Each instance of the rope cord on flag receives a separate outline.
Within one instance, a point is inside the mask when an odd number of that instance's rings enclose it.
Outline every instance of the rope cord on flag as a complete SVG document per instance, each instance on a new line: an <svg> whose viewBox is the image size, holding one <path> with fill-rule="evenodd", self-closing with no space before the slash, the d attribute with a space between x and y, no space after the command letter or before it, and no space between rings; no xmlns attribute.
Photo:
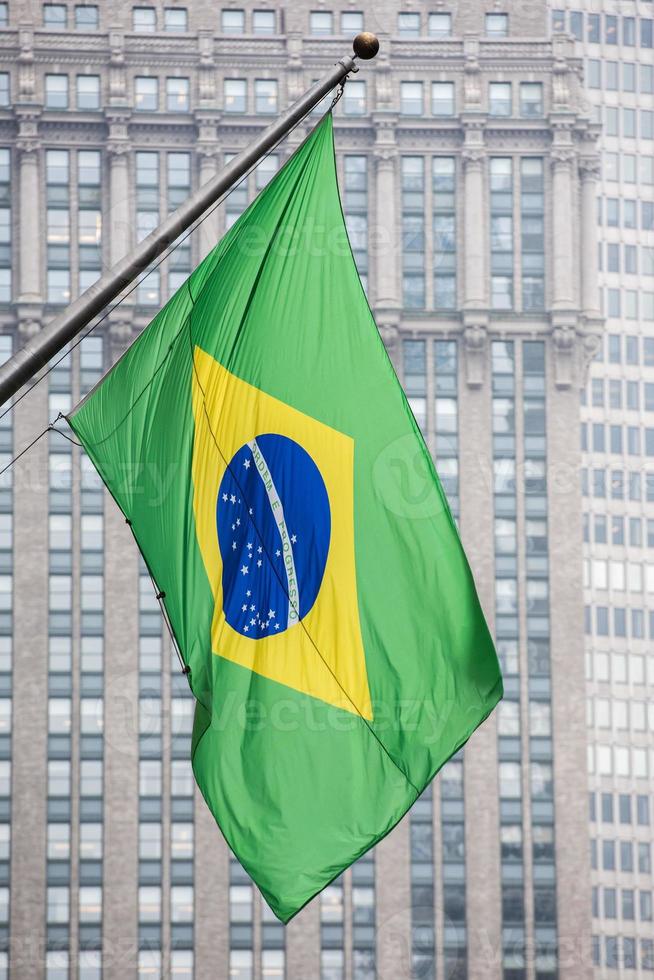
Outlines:
<svg viewBox="0 0 654 980"><path fill-rule="evenodd" d="M420 791L392 755L349 694L317 645L299 614L297 607L298 622L311 645L339 688L358 716L392 764L402 775L416 794L416 798L420 795ZM222 450L214 432L206 405L206 393L198 374L195 362L192 332L191 315L188 315L185 322L189 324L189 341L191 349L191 358L195 380L202 394L202 407L208 429L215 446L227 470L233 479L247 506L249 501L238 477ZM264 538L252 514L250 519L269 565L288 601L293 606L293 601L290 597L287 583L283 581L266 546ZM193 307L195 302L189 290Z"/></svg>
<svg viewBox="0 0 654 980"><path fill-rule="evenodd" d="M22 450L5 465L0 471L0 477L25 455L36 444L49 432L56 433L75 445L83 449L82 445L57 427L57 422L64 418L65 421L65 416L60 412L56 418L51 422Z"/></svg>
<svg viewBox="0 0 654 980"><path fill-rule="evenodd" d="M33 384L28 387L0 413L0 420L27 395L37 387L57 366L110 316L140 286L142 282L177 250L201 225L216 209L222 205L237 188L250 176L263 160L267 159L290 134L305 121L314 109L310 109L285 133L277 141L266 153L262 155L240 179L233 185L184 233L153 263L149 265L140 277L134 280L130 286L121 296L118 301L107 309L93 324L88 330L71 343L61 356L50 362L47 369ZM341 81L327 112L331 112L342 96L346 78Z"/></svg>

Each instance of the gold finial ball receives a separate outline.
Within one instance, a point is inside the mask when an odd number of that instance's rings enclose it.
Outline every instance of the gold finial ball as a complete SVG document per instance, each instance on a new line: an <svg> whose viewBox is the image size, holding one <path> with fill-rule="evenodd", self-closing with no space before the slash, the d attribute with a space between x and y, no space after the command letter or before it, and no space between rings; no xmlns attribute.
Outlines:
<svg viewBox="0 0 654 980"><path fill-rule="evenodd" d="M356 56L364 60L369 60L375 57L379 50L379 40L375 35L369 32L362 32L355 37L353 43L353 48Z"/></svg>

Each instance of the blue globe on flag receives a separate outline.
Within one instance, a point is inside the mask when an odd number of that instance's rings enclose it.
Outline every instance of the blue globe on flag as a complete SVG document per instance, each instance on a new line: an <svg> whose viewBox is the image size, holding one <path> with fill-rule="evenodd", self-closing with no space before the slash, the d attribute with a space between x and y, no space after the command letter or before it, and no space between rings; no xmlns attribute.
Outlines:
<svg viewBox="0 0 654 980"><path fill-rule="evenodd" d="M240 634L253 639L279 634L298 623L310 611L319 593L329 550L331 519L328 494L320 472L310 455L296 441L284 436L270 433L260 435L241 447L232 457L220 484L216 505L217 534L222 561L223 610L228 624Z"/></svg>

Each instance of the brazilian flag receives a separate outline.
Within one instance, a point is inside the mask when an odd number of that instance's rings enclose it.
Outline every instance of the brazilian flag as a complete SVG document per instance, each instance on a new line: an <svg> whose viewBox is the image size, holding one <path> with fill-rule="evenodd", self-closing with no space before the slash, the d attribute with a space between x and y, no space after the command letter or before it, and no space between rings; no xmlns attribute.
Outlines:
<svg viewBox="0 0 654 980"><path fill-rule="evenodd" d="M337 183L331 115L327 116L68 420L128 522L160 592L196 699L192 762L195 778L229 845L279 918L284 922L395 826L447 759L461 747L502 696L501 671L454 522L425 443L392 368L363 292L346 234Z"/></svg>

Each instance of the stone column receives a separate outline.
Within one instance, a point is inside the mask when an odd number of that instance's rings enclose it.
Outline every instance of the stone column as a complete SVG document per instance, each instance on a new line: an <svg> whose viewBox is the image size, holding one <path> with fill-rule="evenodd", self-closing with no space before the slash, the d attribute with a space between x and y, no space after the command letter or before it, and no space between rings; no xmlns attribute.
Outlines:
<svg viewBox="0 0 654 980"><path fill-rule="evenodd" d="M199 913L194 924L194 980L229 980L229 930L230 926L229 903L229 850L204 799L196 785L195 790L195 844L194 873L195 905Z"/></svg>
<svg viewBox="0 0 654 980"><path fill-rule="evenodd" d="M221 216L223 212L223 207L215 207L203 220L196 233L198 241L198 256L201 260L214 248L220 238L221 230ZM208 143L198 148L200 159L200 168L199 181L201 187L214 177L218 171L218 162L219 150L217 145Z"/></svg>
<svg viewBox="0 0 654 980"><path fill-rule="evenodd" d="M376 886L375 896L377 931L377 980L392 980L411 976L412 928L412 913L410 863L410 818L408 814L375 848Z"/></svg>
<svg viewBox="0 0 654 980"><path fill-rule="evenodd" d="M552 310L564 310L571 309L575 303L573 280L574 261L573 256L573 235L572 216L574 212L573 203L572 172L573 150L555 149L552 154L552 189L553 219L552 306ZM596 255L592 261L596 262Z"/></svg>
<svg viewBox="0 0 654 980"><path fill-rule="evenodd" d="M19 253L20 267L18 303L23 304L37 304L42 301L40 284L41 264L41 243L44 237L39 226L39 219L41 212L39 205L39 143L31 139L18 140L17 146L20 152L19 177L20 226L19 239Z"/></svg>
<svg viewBox="0 0 654 980"><path fill-rule="evenodd" d="M109 218L107 231L109 239L109 262L112 267L129 252L132 242L131 231L134 225L134 218L131 212L129 191L128 154L129 144L126 140L110 140L107 145L110 169L110 195Z"/></svg>
<svg viewBox="0 0 654 980"><path fill-rule="evenodd" d="M373 289L372 296L376 320L390 356L397 363L397 342L401 303L400 273L401 265L401 234L396 205L399 193L397 182L397 151L395 138L394 119L375 117L376 139L373 155L375 166L375 178L374 219L369 228L370 257L374 265L374 277L371 284Z"/></svg>
<svg viewBox="0 0 654 980"><path fill-rule="evenodd" d="M321 936L320 915L320 898L318 896L302 910L289 924L286 928L286 980L304 980L308 977L320 977L320 965Z"/></svg>
<svg viewBox="0 0 654 980"><path fill-rule="evenodd" d="M555 822L557 910L557 925L559 953L558 974L560 980L589 980L593 975L589 945L591 932L590 859L588 840L586 732L584 716L585 677L581 540L581 501L578 475L579 461L578 435L580 426L579 390L576 384L554 389L548 381L547 414L547 458L553 463L548 478L548 527L550 562L549 570L551 621L550 631ZM556 332L549 347L551 357L558 358ZM565 514L565 520L556 520L556 514Z"/></svg>
<svg viewBox="0 0 654 980"><path fill-rule="evenodd" d="M41 439L13 468L13 518L14 540L13 591L13 659L11 845L10 936L10 969L12 977L29 977L40 980L44 977L45 943L47 781L48 625L48 437ZM28 445L48 422L48 390L46 384L40 384L14 410L14 447L18 449ZM32 200L30 210L37 210Z"/></svg>
<svg viewBox="0 0 654 980"><path fill-rule="evenodd" d="M501 895L497 739L497 715L495 711L472 736L464 755L465 832L468 976L477 980L501 980ZM489 369L490 345L485 328L469 326L465 330L463 342L460 346L465 356L460 372L459 427L461 433L474 433L474 438L461 437L459 456L460 518L461 534L478 592L491 632L494 628L495 609L494 520L493 498L492 397Z"/></svg>
<svg viewBox="0 0 654 980"><path fill-rule="evenodd" d="M138 576L137 550L130 530L116 504L105 493L105 616L104 723L105 727L104 758L104 855L103 882L105 901L103 920L103 978L117 980L134 975L138 953L138 907L137 898L138 876L139 778L138 609Z"/></svg>
<svg viewBox="0 0 654 980"><path fill-rule="evenodd" d="M581 158L579 167L581 183L581 252L582 310L587 317L594 318L598 316L600 311L599 307L597 229L597 179L599 175L599 160L596 156Z"/></svg>
<svg viewBox="0 0 654 980"><path fill-rule="evenodd" d="M464 281L464 310L478 310L487 307L486 290L486 278L488 239L486 209L484 205L484 171L485 153L481 145L467 145L464 149L462 155L464 170L464 192L463 196L464 218L464 252L465 258Z"/></svg>
<svg viewBox="0 0 654 980"><path fill-rule="evenodd" d="M482 123L475 119L465 124L464 144L461 156L464 174L463 181L463 194L459 196L463 203L463 243L458 255L463 255L463 260L459 259L459 276L463 270L463 310L464 342L462 349L464 355L465 381L470 388L480 387L484 382L487 353L488 306L488 255L489 251L488 214L484 191L484 180L486 160Z"/></svg>
<svg viewBox="0 0 654 980"><path fill-rule="evenodd" d="M109 200L108 217L104 234L108 241L108 252L105 253L110 269L129 252L135 241L133 230L135 225L135 218L130 195L129 170L129 161L128 116L123 112L113 112L108 109L110 136L106 146L109 157ZM109 316L110 338L112 345L122 348L131 340L132 320L135 294L131 292Z"/></svg>

